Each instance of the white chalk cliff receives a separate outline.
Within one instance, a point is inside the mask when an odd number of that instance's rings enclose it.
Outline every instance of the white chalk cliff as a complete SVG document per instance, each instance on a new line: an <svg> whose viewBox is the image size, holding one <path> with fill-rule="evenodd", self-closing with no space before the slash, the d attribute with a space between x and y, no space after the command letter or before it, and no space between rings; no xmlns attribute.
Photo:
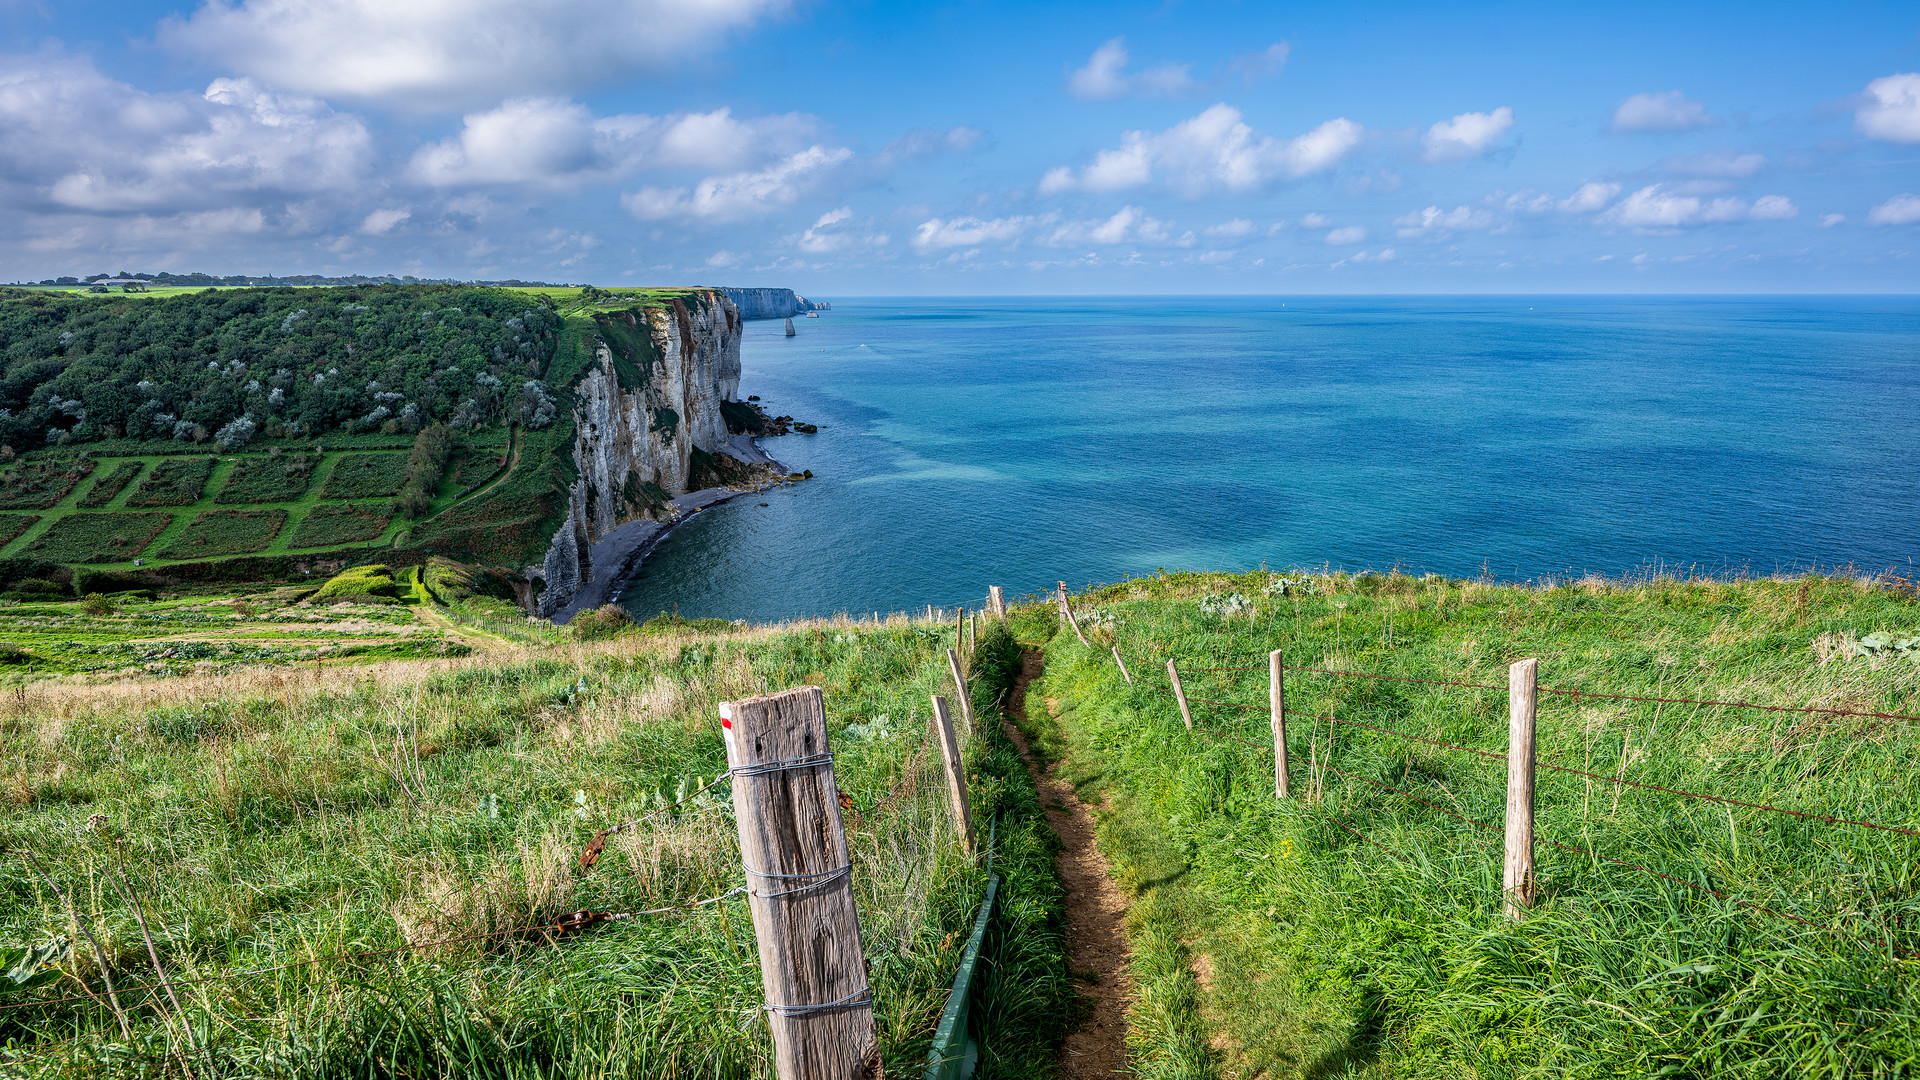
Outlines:
<svg viewBox="0 0 1920 1080"><path fill-rule="evenodd" d="M579 476L571 487L568 517L553 539L542 566L528 571L544 580L537 608L544 617L572 608L587 583L607 580L610 567L595 567L595 560L624 559L627 555L600 543L629 521L671 519L678 511L669 501L699 486L712 486L720 475L770 477L776 470L763 459L750 464L740 458L755 455L752 446L732 446L720 405L738 396L742 315L734 303L716 290L700 292L698 300L607 313L607 333L590 342L596 361L573 387L575 438L572 455ZM651 349L633 347L634 342L650 342Z"/></svg>

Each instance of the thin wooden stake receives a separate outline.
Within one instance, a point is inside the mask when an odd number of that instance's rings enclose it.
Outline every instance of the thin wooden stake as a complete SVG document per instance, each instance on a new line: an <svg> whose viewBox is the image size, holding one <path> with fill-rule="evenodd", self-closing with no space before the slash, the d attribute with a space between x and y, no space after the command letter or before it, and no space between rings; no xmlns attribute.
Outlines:
<svg viewBox="0 0 1920 1080"><path fill-rule="evenodd" d="M1084 634L1070 605L1065 582L1061 581L1058 586L1059 606L1083 646L1091 648L1090 643Z"/></svg>
<svg viewBox="0 0 1920 1080"><path fill-rule="evenodd" d="M760 960L777 1075L783 1080L878 1080L883 1074L837 786L828 742L822 694L818 687L798 687L780 693L720 704L741 851Z"/></svg>
<svg viewBox="0 0 1920 1080"><path fill-rule="evenodd" d="M1006 608L1002 586L992 585L989 592L989 611L997 618L1006 618Z"/></svg>
<svg viewBox="0 0 1920 1080"><path fill-rule="evenodd" d="M1283 799L1289 798L1290 788L1289 766L1287 750L1284 693L1284 673L1283 656L1281 650L1272 650L1270 654L1270 721L1274 745L1276 798Z"/></svg>
<svg viewBox="0 0 1920 1080"><path fill-rule="evenodd" d="M1509 676L1510 706L1510 731L1507 755L1508 778L1503 875L1504 910L1509 918L1518 919L1534 898L1534 828L1535 720L1537 700L1537 659L1527 659L1511 664Z"/></svg>
<svg viewBox="0 0 1920 1080"><path fill-rule="evenodd" d="M1192 730L1193 726L1189 707L1177 669L1175 660L1170 658L1167 663L1167 669L1172 687L1185 725L1188 730Z"/></svg>
<svg viewBox="0 0 1920 1080"><path fill-rule="evenodd" d="M1133 685L1133 680L1116 645L1115 645L1113 648L1113 654L1123 678L1129 686Z"/></svg>
<svg viewBox="0 0 1920 1080"><path fill-rule="evenodd" d="M939 734L957 832L970 854L975 851L976 845L964 766L957 737L945 698L937 694L931 696L935 721Z"/></svg>
<svg viewBox="0 0 1920 1080"><path fill-rule="evenodd" d="M948 649L947 656L949 661L950 673L955 682L963 719L970 734L975 730L968 686L965 675L954 651Z"/></svg>

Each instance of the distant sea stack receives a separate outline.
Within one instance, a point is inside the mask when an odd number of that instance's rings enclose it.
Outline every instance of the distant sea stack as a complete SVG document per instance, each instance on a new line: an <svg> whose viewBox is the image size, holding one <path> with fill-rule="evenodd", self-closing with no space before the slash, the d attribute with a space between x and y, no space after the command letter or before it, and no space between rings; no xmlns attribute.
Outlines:
<svg viewBox="0 0 1920 1080"><path fill-rule="evenodd" d="M793 322L791 318L786 318L785 323L784 336L788 337L792 337L796 336L796 331Z"/></svg>
<svg viewBox="0 0 1920 1080"><path fill-rule="evenodd" d="M738 288L722 287L717 290L734 303L744 319L763 319L788 318L811 311L829 309L829 304L813 302L785 288Z"/></svg>

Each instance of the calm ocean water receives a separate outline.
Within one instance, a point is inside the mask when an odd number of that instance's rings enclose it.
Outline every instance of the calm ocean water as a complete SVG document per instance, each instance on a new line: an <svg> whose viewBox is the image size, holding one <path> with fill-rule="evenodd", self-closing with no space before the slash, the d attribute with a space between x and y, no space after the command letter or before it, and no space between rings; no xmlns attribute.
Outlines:
<svg viewBox="0 0 1920 1080"><path fill-rule="evenodd" d="M1587 570L1615 576L1657 566L1728 573L1816 566L1907 567L1920 550L1920 300L1905 298L1544 298L981 299L845 300L786 340L778 320L747 324L743 391L822 430L762 441L772 455L817 479L705 511L665 542L622 598L635 613L758 618L969 603L997 583L1016 593L1181 568L1335 566L1519 579Z"/></svg>

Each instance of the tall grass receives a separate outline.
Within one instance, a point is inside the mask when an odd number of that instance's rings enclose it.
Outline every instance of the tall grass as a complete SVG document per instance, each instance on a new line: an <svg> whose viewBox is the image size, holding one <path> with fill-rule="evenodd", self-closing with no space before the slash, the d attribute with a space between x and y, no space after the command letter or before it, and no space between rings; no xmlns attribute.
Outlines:
<svg viewBox="0 0 1920 1080"><path fill-rule="evenodd" d="M0 941L28 944L63 937L77 944L62 981L0 1001L46 1003L0 1012L0 1077L159 1075L310 1077L760 1077L772 1075L750 920L740 899L607 925L566 937L511 932L579 910L638 911L715 897L741 881L727 790L680 799L725 769L715 704L808 681L825 687L839 783L853 802L847 829L887 1068L911 1073L923 1060L986 878L957 845L928 728L928 693L941 691L952 628L903 621L879 629L832 621L707 635L626 636L607 642L512 646L483 659L251 670L194 679L40 682L1 702ZM1066 994L1050 843L1030 782L1004 737L990 724L967 743L976 817L998 820L996 870L1008 878L995 978L982 1003L990 1027L987 1075L1040 1075ZM1012 641L1001 631L982 635L974 690L976 711L989 718L1018 663ZM582 872L577 855L596 829L651 813L642 825L610 837L597 866ZM160 988L138 919L144 917L180 1008ZM110 975L133 1032L126 1038L104 996ZM30 854L73 903L76 919L28 863ZM76 921L99 940L105 971Z"/></svg>
<svg viewBox="0 0 1920 1080"><path fill-rule="evenodd" d="M1920 713L1920 663L1846 647L1875 630L1912 632L1920 618L1913 596L1879 582L1820 577L1758 581L1571 582L1528 588L1395 575L1317 575L1284 590L1264 573L1232 576L1171 574L1097 590L1075 602L1097 648L1086 650L1041 607L1016 614L1016 631L1047 650L1048 668L1028 715L1047 753L1060 757L1100 814L1101 843L1135 897L1135 1066L1141 1076L1908 1076L1920 1058L1920 841L1893 834L1702 802L1544 770L1539 775L1539 905L1517 924L1500 914L1500 838L1399 794L1499 827L1504 809L1501 763L1307 718L1318 713L1498 752L1506 748L1505 666L1538 655L1542 684L1605 692ZM1849 818L1920 828L1920 790L1911 782L1920 740L1911 723L1856 717L1543 696L1539 759L1603 774ZM1195 704L1197 732L1185 732L1157 662L1262 669L1186 676L1190 697L1265 706L1265 652L1278 647L1294 665L1487 682L1492 690L1290 673L1295 799L1274 799L1264 713ZM1727 897L1545 845L1548 839L1635 863ZM1141 680L1126 687L1106 650L1117 643ZM1807 920L1803 924L1739 904L1740 900ZM1317 759L1357 778L1311 767Z"/></svg>

